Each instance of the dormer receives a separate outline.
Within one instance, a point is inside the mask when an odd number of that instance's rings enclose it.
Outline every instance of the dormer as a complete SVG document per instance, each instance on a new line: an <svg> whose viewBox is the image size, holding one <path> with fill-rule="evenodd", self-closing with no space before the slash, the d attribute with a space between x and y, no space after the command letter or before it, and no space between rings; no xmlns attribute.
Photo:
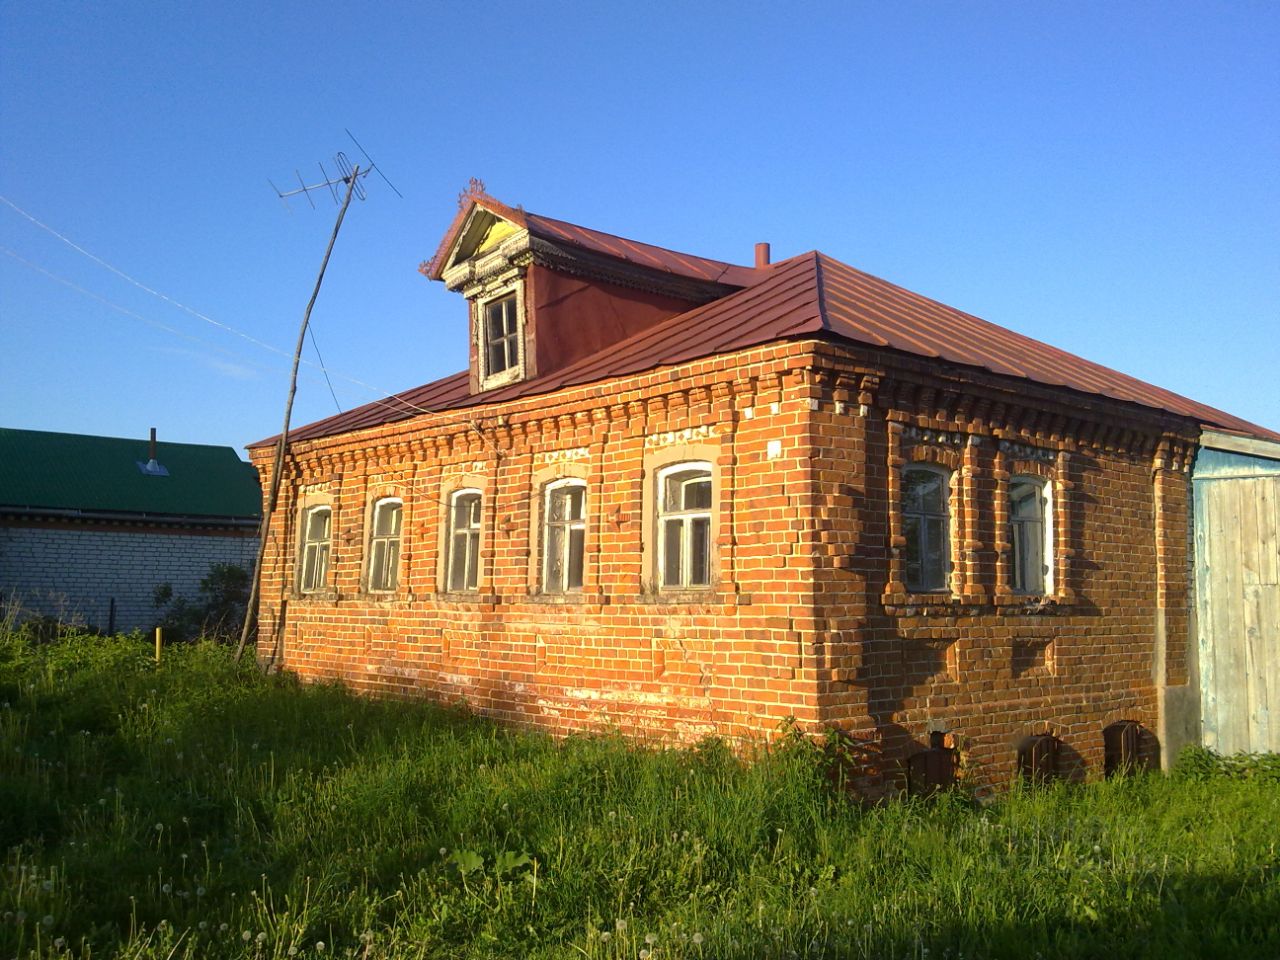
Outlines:
<svg viewBox="0 0 1280 960"><path fill-rule="evenodd" d="M536 374L536 358L532 350L525 291L526 272L532 260L529 230L522 224L474 203L439 274L447 288L462 294L469 302L472 385L472 393L480 392L530 378Z"/></svg>
<svg viewBox="0 0 1280 960"><path fill-rule="evenodd" d="M759 271L671 251L510 208L474 187L460 199L460 210L434 258L420 270L468 300L471 393L480 393L551 374L674 315L727 294L758 279Z"/></svg>

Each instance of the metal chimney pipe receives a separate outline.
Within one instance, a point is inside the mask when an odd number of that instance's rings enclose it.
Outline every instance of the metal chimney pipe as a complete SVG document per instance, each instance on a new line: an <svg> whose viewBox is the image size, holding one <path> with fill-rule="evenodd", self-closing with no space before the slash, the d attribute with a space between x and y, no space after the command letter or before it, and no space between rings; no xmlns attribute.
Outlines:
<svg viewBox="0 0 1280 960"><path fill-rule="evenodd" d="M766 242L755 243L755 268L762 268L770 265L770 244Z"/></svg>
<svg viewBox="0 0 1280 960"><path fill-rule="evenodd" d="M150 427L149 454L149 462L156 462L156 441L157 431L155 427Z"/></svg>

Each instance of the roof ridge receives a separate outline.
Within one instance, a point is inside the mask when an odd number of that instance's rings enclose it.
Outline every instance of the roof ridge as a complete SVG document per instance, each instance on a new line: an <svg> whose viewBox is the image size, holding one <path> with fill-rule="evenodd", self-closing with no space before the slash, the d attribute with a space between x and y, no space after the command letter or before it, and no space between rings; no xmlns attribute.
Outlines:
<svg viewBox="0 0 1280 960"><path fill-rule="evenodd" d="M822 330L828 332L832 330L829 318L826 297L825 277L822 262L824 255L814 249L811 253L815 277L815 283L817 290L819 318Z"/></svg>

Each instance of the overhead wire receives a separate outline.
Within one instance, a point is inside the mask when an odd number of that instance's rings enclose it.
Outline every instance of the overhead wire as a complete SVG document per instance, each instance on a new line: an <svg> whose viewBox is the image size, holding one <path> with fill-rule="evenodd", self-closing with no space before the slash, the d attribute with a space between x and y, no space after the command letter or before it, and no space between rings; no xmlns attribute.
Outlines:
<svg viewBox="0 0 1280 960"><path fill-rule="evenodd" d="M278 355L292 359L292 355L233 326L209 316L142 282L82 246L22 208L4 195L0 195L0 201L34 225L47 232L74 250L141 290L203 321ZM334 376L381 396L368 403L402 413L406 407L422 415L437 414L443 412L422 407L395 393L334 370ZM457 414L457 418L466 422L491 450L496 448L471 417L465 414ZM36 269L97 299L109 302L36 266ZM329 371L321 357L319 365L303 359L303 363L321 370L328 380ZM153 321L145 321L160 326L164 326Z"/></svg>
<svg viewBox="0 0 1280 960"><path fill-rule="evenodd" d="M308 324L308 334L313 348L316 354L319 365L332 398L339 413L343 412L341 405L339 402L327 369L325 365L316 340L314 332L314 324Z"/></svg>
<svg viewBox="0 0 1280 960"><path fill-rule="evenodd" d="M58 283L65 286L118 312L183 339L207 348L211 348L226 356L259 369L264 369L253 361L209 341L138 313L84 287L26 258L4 245L0 245L0 251L12 259Z"/></svg>

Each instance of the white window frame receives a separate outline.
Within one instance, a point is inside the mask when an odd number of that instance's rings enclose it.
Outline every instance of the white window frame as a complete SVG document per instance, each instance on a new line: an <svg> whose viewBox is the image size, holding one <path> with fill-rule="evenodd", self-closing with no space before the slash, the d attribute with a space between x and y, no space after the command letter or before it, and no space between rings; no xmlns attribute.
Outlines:
<svg viewBox="0 0 1280 960"><path fill-rule="evenodd" d="M655 581L662 590L698 590L713 587L715 487L712 463L704 461L684 461L668 465L658 471L654 492L656 557ZM667 509L665 496L668 478L685 472L700 474L695 482L707 482L711 502L708 507ZM692 582L692 531L697 520L705 520L706 552L705 582ZM681 522L679 570L678 582L672 583L667 581L667 523L676 519ZM692 477L686 483L696 480Z"/></svg>
<svg viewBox="0 0 1280 960"><path fill-rule="evenodd" d="M484 496L480 489L467 487L456 490L450 494L446 521L446 559L444 567L444 588L447 593L473 593L478 591L480 579L481 565L480 554L483 532L483 516ZM475 497L474 513L468 520L466 527L460 529L456 522L456 513L460 500L466 497ZM461 560L462 565L462 585L455 588L455 566ZM457 548L460 534L465 537L465 548L461 555Z"/></svg>
<svg viewBox="0 0 1280 960"><path fill-rule="evenodd" d="M480 389L485 390L491 389L524 379L527 365L525 346L526 333L524 291L524 282L516 282L486 296L475 299L475 315L473 337L477 354L476 369ZM515 331L515 361L500 371L490 371L489 362L488 314L490 306L510 299L514 305Z"/></svg>
<svg viewBox="0 0 1280 960"><path fill-rule="evenodd" d="M951 483L952 471L937 464L925 462L913 462L903 466L900 479L899 510L904 540L910 541L907 518L914 517L918 520L916 528L920 533L921 539L917 552L921 559L921 574L925 573L924 560L929 542L928 531L929 521L942 520L942 571L941 584L928 586L927 582L912 583L909 579L909 568L906 546L903 551L902 568L904 582L909 593L944 593L950 591L953 580L953 570L951 525L953 512ZM908 475L914 472L933 474L941 479L943 492L942 514L908 511L906 489Z"/></svg>
<svg viewBox="0 0 1280 960"><path fill-rule="evenodd" d="M581 581L585 578L587 505L586 482L579 478L565 478L548 483L544 490L542 544L543 559L542 566L542 588L544 593L561 595L580 592L584 586ZM553 520L552 502L557 495L575 489L580 490L582 494L581 516L574 518ZM560 582L554 582L552 568L553 555L552 551L553 531L557 528L560 532ZM575 585L570 584L569 577L574 551L573 532L579 532L581 536L577 539L579 582Z"/></svg>
<svg viewBox="0 0 1280 960"><path fill-rule="evenodd" d="M374 502L370 515L367 555L366 582L368 593L393 593L398 589L404 515L402 498L396 497L382 497ZM393 533L381 534L377 533L381 513L393 507L397 510L397 522Z"/></svg>
<svg viewBox="0 0 1280 960"><path fill-rule="evenodd" d="M1018 474L1009 479L1006 490L1006 514L1009 526L1009 583L1013 593L1020 596L1048 596L1054 593L1054 508L1051 483L1046 478L1030 474ZM1013 515L1013 489L1015 484L1029 483L1038 488L1041 513L1039 520L1041 527L1041 550L1042 581L1041 589L1019 589L1018 584L1020 577L1019 567L1022 561L1017 548L1021 538L1016 534L1016 525L1029 523L1035 520L1016 520Z"/></svg>
<svg viewBox="0 0 1280 960"><path fill-rule="evenodd" d="M326 503L305 508L302 513L298 563L297 586L299 593L308 594L323 591L327 585L332 538L332 507ZM311 539L312 519L323 512L326 516L323 539Z"/></svg>

